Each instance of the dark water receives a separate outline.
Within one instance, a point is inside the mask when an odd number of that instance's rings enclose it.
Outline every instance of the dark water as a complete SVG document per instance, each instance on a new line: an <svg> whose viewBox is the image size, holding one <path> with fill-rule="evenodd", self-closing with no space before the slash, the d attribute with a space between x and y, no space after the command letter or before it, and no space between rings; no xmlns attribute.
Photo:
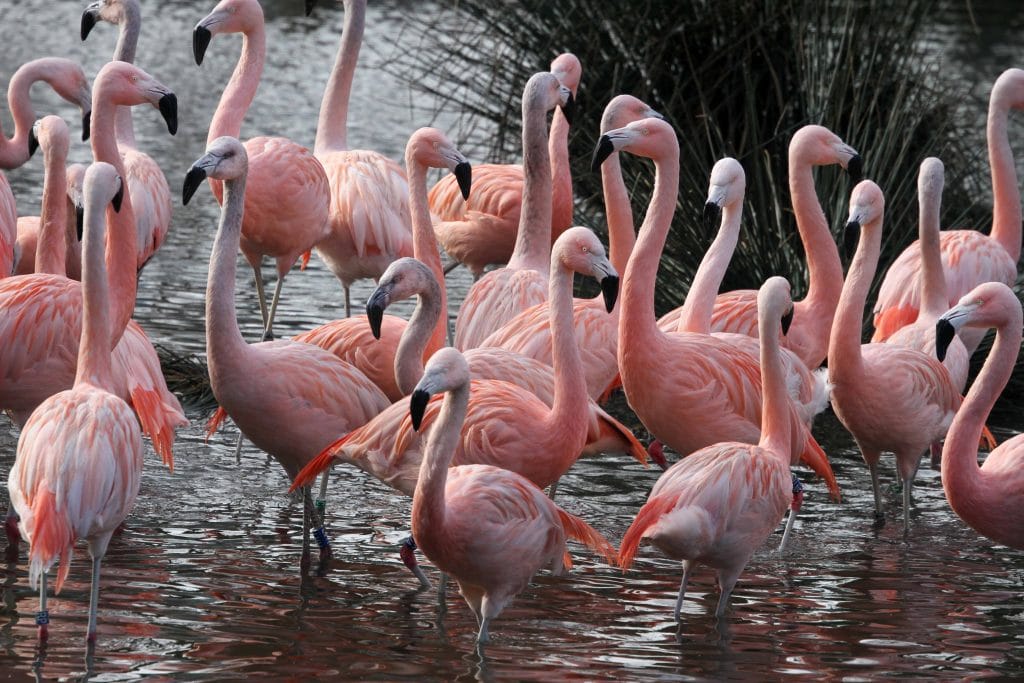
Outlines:
<svg viewBox="0 0 1024 683"><path fill-rule="evenodd" d="M139 678L227 680L253 676L300 680L316 675L379 680L773 679L792 676L866 681L887 676L1004 677L1024 674L1024 554L993 545L965 527L947 507L937 472L925 466L919 474L911 534L902 535L899 494L887 489L888 524L873 529L869 477L848 436L826 416L816 430L834 463L845 502L829 504L821 486L811 484L797 534L785 559L773 552L778 535L754 556L734 594L727 624L718 626L711 615L718 593L707 571L694 575L683 626L677 630L671 615L680 568L646 549L628 574L605 566L584 552L575 552L576 568L568 577L540 576L495 622L485 658L474 652L475 622L456 592L449 589L447 614L439 615L434 591L421 591L397 558L397 544L408 534L409 502L358 471L337 471L332 479L328 519L335 557L322 574L299 577L300 511L284 494L288 483L280 467L249 446L236 467L230 428L203 443L203 420L195 415L193 425L178 435L176 474L170 475L151 456L134 513L111 544L103 568L98 645L89 659L83 643L88 600L89 565L82 547L62 595L51 601L51 636L47 649L38 648L33 620L37 599L28 588L24 553L4 566L0 632L0 678L131 680ZM138 63L177 91L181 104L179 135L168 137L155 110L136 112L138 137L162 164L174 189L204 146L206 125L239 50L238 37L216 37L201 70L190 61L190 28L213 6L196 2L148 2ZM274 132L311 144L322 87L336 48L341 9L323 6L312 19L303 18L299 0L266 2L269 52L263 84L243 130L246 136ZM202 317L207 260L218 210L204 187L188 208L177 207L168 243L143 273L136 316L155 340L191 354L203 351ZM410 130L433 122L433 107L375 68L411 26L401 17L415 5L375 2L368 13L367 35L351 113L350 142L400 157ZM80 3L30 1L8 10L0 27L2 86L17 63L46 54L77 57L93 75L114 47L113 27L99 25L85 45L77 39ZM618 542L658 474L616 457L580 462L561 483L558 502ZM1015 17L994 5L972 3L985 39L958 27L967 19L955 13L940 41L978 77L1015 62ZM307 271L289 276L277 331L287 335L340 315L341 289L314 257ZM34 211L41 161L9 174L23 212ZM240 316L253 336L258 325L247 272L239 270ZM16 435L5 419L0 428L0 474L13 462ZM73 122L73 111L39 88L36 108L55 109ZM449 281L456 304L468 284L459 269ZM883 460L883 481L893 481L892 460ZM76 144L71 157L85 161L88 149ZM361 303L371 288L365 282L353 295Z"/></svg>

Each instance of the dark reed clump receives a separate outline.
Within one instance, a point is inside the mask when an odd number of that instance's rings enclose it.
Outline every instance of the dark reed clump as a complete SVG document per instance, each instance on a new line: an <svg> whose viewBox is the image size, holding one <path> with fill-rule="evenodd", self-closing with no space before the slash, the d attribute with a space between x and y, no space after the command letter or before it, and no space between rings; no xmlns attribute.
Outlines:
<svg viewBox="0 0 1024 683"><path fill-rule="evenodd" d="M191 415L207 416L217 408L217 402L212 391L207 366L204 360L197 356L180 352L161 344L156 343L154 347L158 355L163 373L169 390L177 396L185 411Z"/></svg>

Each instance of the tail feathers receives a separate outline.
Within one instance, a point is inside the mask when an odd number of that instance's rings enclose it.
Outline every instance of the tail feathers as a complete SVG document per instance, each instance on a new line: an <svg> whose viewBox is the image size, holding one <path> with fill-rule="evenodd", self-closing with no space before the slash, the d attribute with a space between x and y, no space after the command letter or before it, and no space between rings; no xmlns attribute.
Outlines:
<svg viewBox="0 0 1024 683"><path fill-rule="evenodd" d="M608 401L612 393L622 385L621 375L618 372L613 379L603 391L596 401L597 403L602 405Z"/></svg>
<svg viewBox="0 0 1024 683"><path fill-rule="evenodd" d="M175 438L175 428L189 424L179 405L169 405L157 390L143 388L136 386L131 389L130 394L132 405L137 415L143 430L152 440L154 448L172 473L174 466L173 445Z"/></svg>
<svg viewBox="0 0 1024 683"><path fill-rule="evenodd" d="M828 487L830 495L834 502L839 502L841 498L840 490L830 463L823 449L808 431L804 450L801 454L800 460L809 467L819 476L824 479Z"/></svg>
<svg viewBox="0 0 1024 683"><path fill-rule="evenodd" d="M586 452L603 452L626 453L645 466L648 466L648 452L631 431L623 424L602 410L597 411L598 437L585 445Z"/></svg>
<svg viewBox="0 0 1024 683"><path fill-rule="evenodd" d="M649 499L641 508L623 538L618 557L618 564L623 569L627 569L631 566L639 547L641 541L647 530L659 521L661 517L671 511L676 505L677 497L673 494L663 494Z"/></svg>
<svg viewBox="0 0 1024 683"><path fill-rule="evenodd" d="M874 323L875 331L871 339L872 342L882 342L903 327L912 324L918 317L918 308L905 304L888 308L876 313L874 317Z"/></svg>
<svg viewBox="0 0 1024 683"><path fill-rule="evenodd" d="M610 542L583 520L555 506L564 530L567 537L579 541L604 558L610 564L615 564L617 552ZM565 565L567 569L572 567L571 559Z"/></svg>
<svg viewBox="0 0 1024 683"><path fill-rule="evenodd" d="M288 492L293 492L305 486L312 484L318 475L330 468L334 461L337 453L345 443L355 432L350 432L330 444L309 462L296 476Z"/></svg>
<svg viewBox="0 0 1024 683"><path fill-rule="evenodd" d="M54 592L59 593L70 569L73 546L76 540L75 532L65 513L59 510L55 496L44 483L33 503L31 515L31 528L26 530L31 541L29 553L29 580L31 588L36 588L43 573L48 571L59 557L59 567Z"/></svg>
<svg viewBox="0 0 1024 683"><path fill-rule="evenodd" d="M309 261L311 257L311 250L306 250L301 256L301 265L300 270L303 271L307 268Z"/></svg>
<svg viewBox="0 0 1024 683"><path fill-rule="evenodd" d="M218 407L207 423L205 441L206 442L218 431L228 416L226 410L222 407L218 406Z"/></svg>

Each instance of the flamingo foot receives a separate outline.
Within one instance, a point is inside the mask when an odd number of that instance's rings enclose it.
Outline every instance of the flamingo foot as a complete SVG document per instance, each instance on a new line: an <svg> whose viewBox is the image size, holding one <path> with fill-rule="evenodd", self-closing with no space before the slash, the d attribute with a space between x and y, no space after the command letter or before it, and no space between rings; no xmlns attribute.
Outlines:
<svg viewBox="0 0 1024 683"><path fill-rule="evenodd" d="M402 542L400 550L400 556L403 562L416 577L419 581L422 587L428 588L432 585L418 564L415 554L417 546L411 535Z"/></svg>

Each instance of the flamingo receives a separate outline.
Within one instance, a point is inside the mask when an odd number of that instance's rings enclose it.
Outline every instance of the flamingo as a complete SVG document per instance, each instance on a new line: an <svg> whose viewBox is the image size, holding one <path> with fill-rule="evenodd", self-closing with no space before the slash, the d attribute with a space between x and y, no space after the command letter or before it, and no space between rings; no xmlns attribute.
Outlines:
<svg viewBox="0 0 1024 683"><path fill-rule="evenodd" d="M299 256L307 253L328 234L329 181L323 167L310 150L284 137L258 136L245 141L249 161L248 186L240 246L253 271L264 327L263 340L273 339L272 325L284 279ZM193 50L196 63L200 65L213 35L236 33L243 34L242 51L231 79L223 92L208 131L207 144L222 136L238 137L244 116L255 95L263 69L266 44L263 12L258 0L223 0L209 14L197 23L193 33ZM264 255L275 259L278 277L272 302L268 312L264 291L261 265ZM221 183L211 182L216 197L222 202Z"/></svg>
<svg viewBox="0 0 1024 683"><path fill-rule="evenodd" d="M81 280L81 245L79 237L82 229L83 212L81 191L87 164L65 164L67 154L65 150L59 169L54 169L66 178L66 220L68 233L65 246L65 259L63 269L57 272L75 280ZM17 249L21 251L13 275L25 275L37 272L37 261L36 254L39 247L40 217L18 217ZM40 137L45 135L40 132L34 132L39 145L44 151L44 169L46 164L46 155L47 143ZM44 177L44 203L45 205L46 183L50 172L46 171ZM41 126L38 120L34 128ZM67 149L69 142L62 146ZM70 236L74 230L74 239ZM68 129L65 123L62 128ZM57 239L56 244L62 243Z"/></svg>
<svg viewBox="0 0 1024 683"><path fill-rule="evenodd" d="M795 352L809 369L817 369L827 356L829 331L842 288L842 268L837 248L815 190L813 172L815 166L837 164L846 169L855 180L859 180L862 164L860 155L826 127L808 124L797 131L790 142L788 155L790 192L795 220L807 258L809 287L805 299L795 302L794 321L786 338L782 340L783 347ZM717 296L710 329L714 332L734 332L757 338L756 290L735 290ZM677 327L681 307L660 318L658 325L665 332Z"/></svg>
<svg viewBox="0 0 1024 683"><path fill-rule="evenodd" d="M533 75L528 81L522 97L524 182L522 196L523 205L513 253L506 267L492 271L474 283L462 303L456 325L455 346L463 350L479 346L485 337L520 312L546 298L552 203L551 187L552 179L546 143L546 113L558 106L567 107L571 93L551 72L542 72Z"/></svg>
<svg viewBox="0 0 1024 683"><path fill-rule="evenodd" d="M943 230L940 240L948 306L952 306L976 285L990 281L1000 281L1012 287L1017 277L1017 263L1020 257L1022 237L1022 213L1018 182L1008 135L1008 120L1011 109L1024 109L1024 70L1012 68L1003 72L997 79L991 91L987 121L987 142L993 189L993 220L989 236L974 230ZM874 309L874 334L871 341L884 341L897 329L916 320L920 298L918 282L922 268L919 242L914 242L896 258L884 277ZM968 328L961 335L969 356L976 349L984 334L982 329Z"/></svg>
<svg viewBox="0 0 1024 683"><path fill-rule="evenodd" d="M123 161L126 180L129 186L137 221L137 253L136 268L140 271L153 256L165 239L170 225L172 209L170 189L165 176L157 163L136 145L130 108L123 107L117 110L116 126L118 145ZM108 22L119 25L119 36L112 59L134 63L141 22L141 10L138 0L97 0L86 7L81 18L81 39L85 40L97 22Z"/></svg>
<svg viewBox="0 0 1024 683"><path fill-rule="evenodd" d="M790 500L789 454L792 440L784 365L780 357L779 330L784 334L794 313L787 280L775 276L765 282L758 294L761 378L764 401L761 435L756 445L728 441L708 446L675 463L660 478L622 540L618 563L628 570L644 537L670 558L682 561L683 575L673 617L679 621L689 576L698 562L715 568L720 594L715 616L722 617L739 576L752 555L782 519Z"/></svg>
<svg viewBox="0 0 1024 683"><path fill-rule="evenodd" d="M653 300L657 266L671 222L678 189L678 143L672 126L660 119L648 118L602 134L594 162L599 163L610 153L623 150L655 160L655 190L624 276L618 340L619 368L628 403L655 438L685 455L725 439L756 443L760 437L761 411L761 381L757 355L715 337L696 333L665 334L656 327ZM789 406L794 436L791 456L803 458L828 484L833 497L839 492L828 461L793 404Z"/></svg>
<svg viewBox="0 0 1024 683"><path fill-rule="evenodd" d="M430 191L430 209L439 219L434 228L439 242L454 263L449 269L461 262L469 268L475 280L480 278L486 265L508 263L513 251L522 209L524 182L524 166L517 164L483 164L476 167L477 190L472 199L460 197L456 185L449 179L441 179ZM561 110L555 110L548 138L548 148L553 181L552 202L551 242L572 224L573 203L571 169L568 156L568 140L570 121ZM574 102L582 73L582 68L577 56L564 52L552 61L550 69L569 90Z"/></svg>
<svg viewBox="0 0 1024 683"><path fill-rule="evenodd" d="M978 286L962 298L957 305L942 315L936 325L938 339L937 346L940 358L946 345L955 334L966 327L982 329L996 328L996 339L982 369L948 430L942 452L941 473L943 487L951 507L972 528L996 542L1018 549L1024 549L1024 519L1020 513L1024 505L1024 435L1015 436L988 454L981 468L977 463L977 445L987 416L1011 374L1021 345L1022 313L1020 301L1004 283L989 282Z"/></svg>
<svg viewBox="0 0 1024 683"><path fill-rule="evenodd" d="M573 566L565 546L567 537L581 542L611 562L615 552L610 543L587 523L556 506L532 481L503 468L480 464L450 467L456 454L471 394L470 368L456 349L444 348L432 357L409 402L411 424L419 430L431 397L443 392L444 401L426 443L413 498L412 521L413 537L426 556L443 572L455 578L465 600L476 616L479 626L477 644L489 642L489 625L540 569L548 567L557 575Z"/></svg>
<svg viewBox="0 0 1024 683"><path fill-rule="evenodd" d="M220 221L213 246L207 285L207 355L213 395L248 440L275 458L292 478L338 435L363 424L390 404L382 392L357 369L314 345L282 340L247 345L239 331L234 304L236 258L241 234L243 208L246 198L247 147L231 136L222 137L209 143L205 154L190 166L184 185L182 202L187 203L206 177L223 180L224 196ZM316 516L307 487L303 493L304 502L302 567L308 563L310 515ZM316 535L323 556L329 545L318 520Z"/></svg>
<svg viewBox="0 0 1024 683"><path fill-rule="evenodd" d="M898 473L903 485L903 508L904 529L909 531L909 511L913 481L923 452L944 436L961 401L961 397L944 366L934 356L915 349L880 343L861 344L862 316L870 283L878 263L885 201L881 189L872 181L864 180L852 191L846 239L848 244L860 232L857 248L848 272L832 328L828 356L828 371L832 406L837 416L854 438L871 473L876 519L882 520L881 501L877 465L882 451L891 451L895 454Z"/></svg>
<svg viewBox="0 0 1024 683"><path fill-rule="evenodd" d="M573 310L575 333L587 376L588 394L594 400L604 400L618 382L617 345L619 306L607 313L599 296L591 299L574 299ZM612 155L601 167L608 227L610 261L618 272L623 272L635 239L632 214L617 155ZM551 365L552 359L548 309L549 302L545 301L525 310L486 338L480 347L500 347ZM630 95L618 95L609 102L602 116L601 132L622 127L635 120L661 116L642 101Z"/></svg>
<svg viewBox="0 0 1024 683"><path fill-rule="evenodd" d="M7 482L11 503L20 516L19 530L29 541L29 580L33 588L39 586L40 606L37 621L40 641L47 640L49 619L46 604L48 570L59 560L55 589L59 593L69 572L74 544L78 538L85 539L93 566L87 634L88 642L95 642L101 562L113 533L131 511L140 487L143 453L139 425L127 404L117 395L110 353L112 323L108 309L109 292L104 264L104 208L108 203L118 209L123 188L115 168L102 162L92 165L86 174L82 325L74 386L48 398L32 414L20 434L16 459Z"/></svg>

